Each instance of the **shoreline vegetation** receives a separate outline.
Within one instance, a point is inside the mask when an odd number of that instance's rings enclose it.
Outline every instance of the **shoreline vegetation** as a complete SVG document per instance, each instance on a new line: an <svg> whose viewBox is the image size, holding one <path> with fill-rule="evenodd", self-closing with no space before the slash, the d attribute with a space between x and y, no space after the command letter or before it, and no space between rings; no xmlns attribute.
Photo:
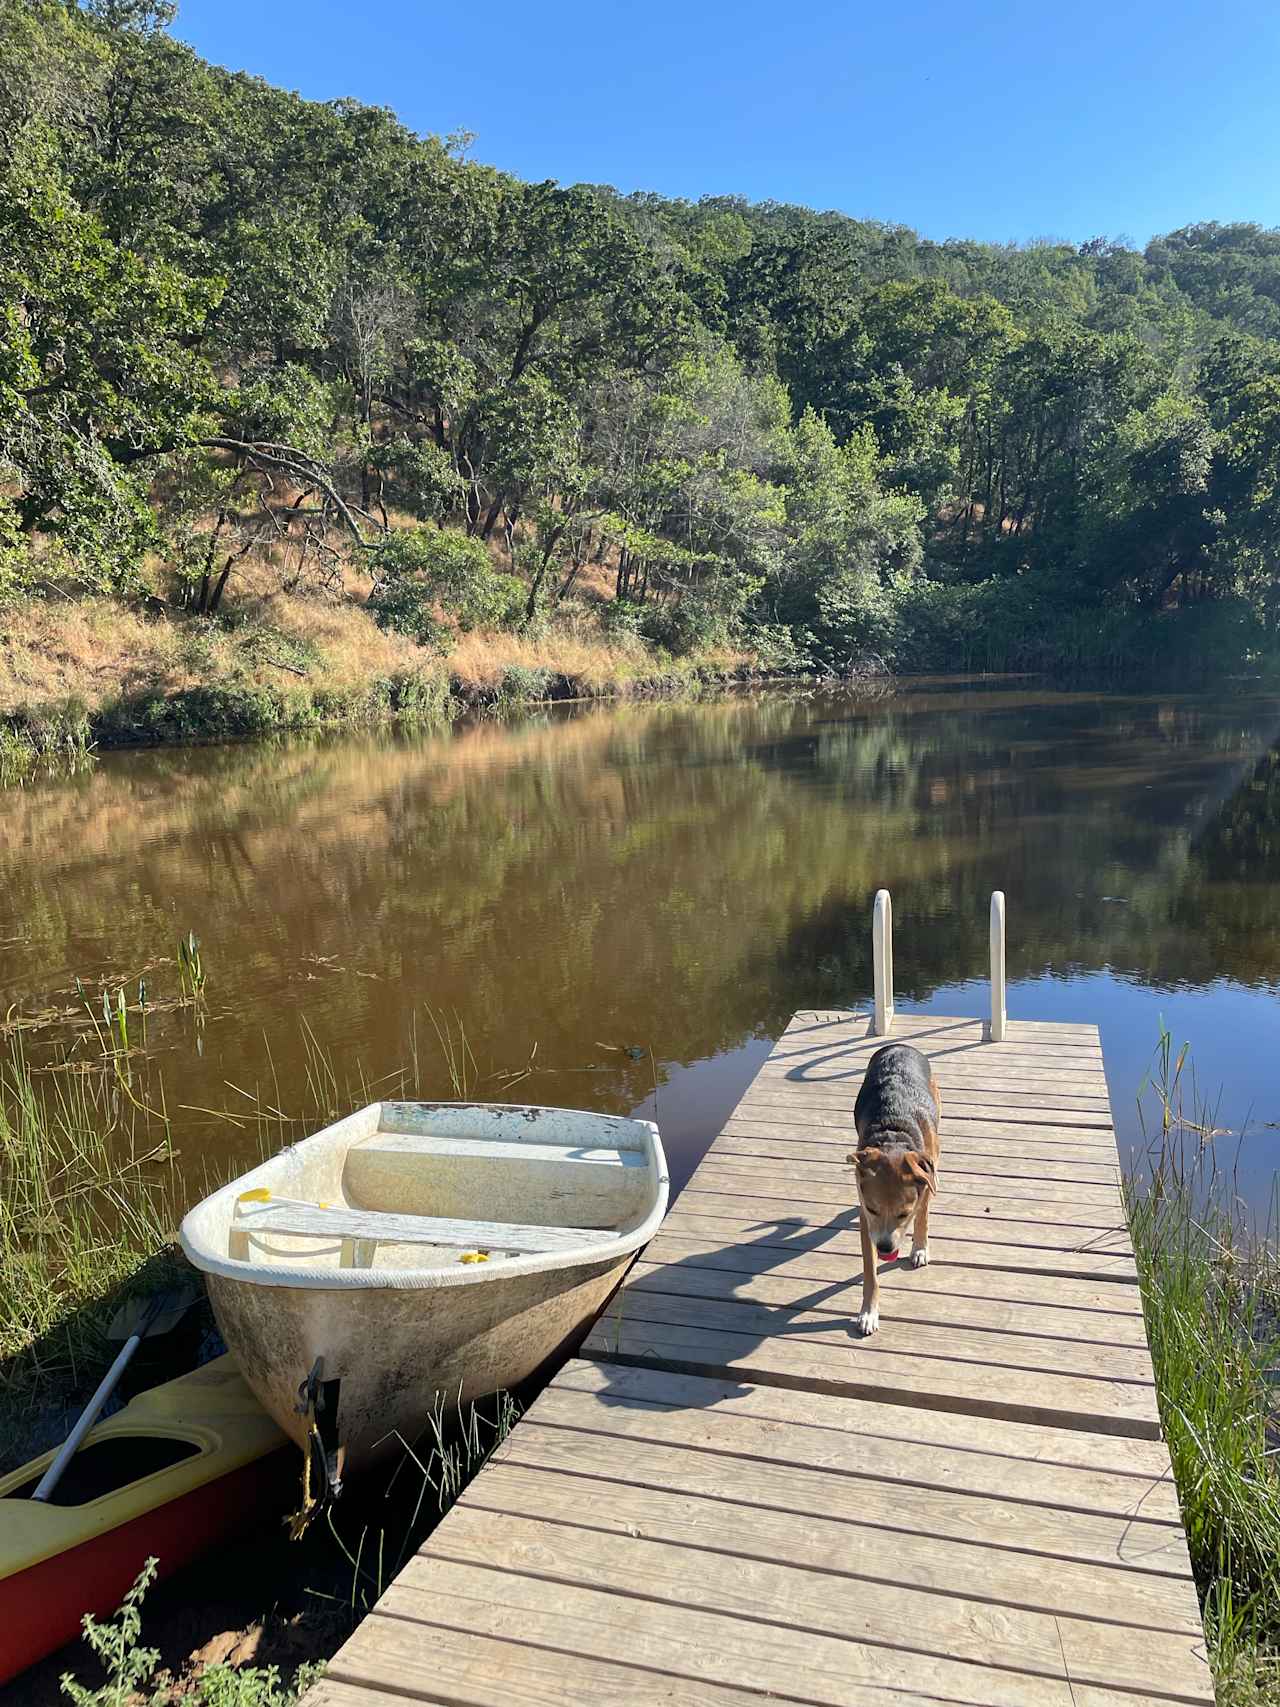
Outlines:
<svg viewBox="0 0 1280 1707"><path fill-rule="evenodd" d="M0 729L0 783L39 773L64 774L87 766L94 749L167 745L395 723L443 724L471 714L574 701L676 697L735 685L800 679L796 670L777 670L746 650L724 646L682 660L657 653L632 637L610 642L566 628L547 634L471 633L448 651L426 651L411 641L384 633L355 603L316 608L295 600L265 619L224 627L179 610L145 614L100 600L24 609L0 642Z"/></svg>
<svg viewBox="0 0 1280 1707"><path fill-rule="evenodd" d="M635 635L602 636L592 624L570 619L534 632L482 631L456 634L435 650L381 630L357 600L321 603L262 594L231 621L212 622L177 607L126 607L102 598L11 607L0 640L0 786L88 770L97 751L243 740L280 734L348 730L397 724L443 727L469 716L570 703L684 698L747 687L840 687L866 694L890 691L897 674L880 654L869 653L841 669L728 642L682 657L655 648ZM975 635L930 655L944 674L941 659L950 658L961 675L1041 674L1064 685L1113 678L1123 659L1129 678L1194 689L1212 676L1224 658L1220 611L1175 625L1168 616L1131 617L1112 634L1117 643L1109 662L1092 627L1093 663L1083 642L1071 648L1061 632L1057 671L1015 670L1007 652ZM1280 660L1253 658L1248 673L1263 686L1280 680Z"/></svg>
<svg viewBox="0 0 1280 1707"><path fill-rule="evenodd" d="M1145 1156L1135 1159L1125 1190L1160 1410L1202 1609L1218 1707L1274 1707L1280 1699L1280 1486L1276 1466L1280 1432L1275 1381L1280 1359L1280 1255L1276 1243L1276 1199L1261 1226L1249 1215L1238 1193L1225 1145L1245 1139L1216 1126L1215 1108L1196 1087L1186 1043L1176 1053L1169 1033L1162 1032L1151 1074L1142 1091L1156 1115Z"/></svg>

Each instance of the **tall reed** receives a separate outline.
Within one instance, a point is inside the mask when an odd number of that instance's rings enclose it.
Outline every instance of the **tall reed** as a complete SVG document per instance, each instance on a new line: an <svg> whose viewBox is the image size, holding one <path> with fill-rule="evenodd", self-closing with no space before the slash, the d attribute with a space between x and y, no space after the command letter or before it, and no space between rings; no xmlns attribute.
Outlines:
<svg viewBox="0 0 1280 1707"><path fill-rule="evenodd" d="M1256 1693L1263 1674L1275 1678L1280 1642L1280 1492L1274 1375L1280 1364L1280 1260L1275 1246L1276 1210L1259 1218L1251 1213L1238 1191L1239 1141L1224 1154L1225 1133L1189 1073L1187 1048L1175 1052L1164 1029L1141 1108L1154 1128L1145 1154L1127 1181L1127 1199L1159 1402L1222 1702L1276 1701L1280 1695Z"/></svg>
<svg viewBox="0 0 1280 1707"><path fill-rule="evenodd" d="M171 1145L163 1122L158 1129L113 1076L71 1072L46 1075L39 1085L20 1048L0 1066L0 1421L101 1371L105 1322L93 1305L106 1302L147 1261L172 1241L175 1219Z"/></svg>

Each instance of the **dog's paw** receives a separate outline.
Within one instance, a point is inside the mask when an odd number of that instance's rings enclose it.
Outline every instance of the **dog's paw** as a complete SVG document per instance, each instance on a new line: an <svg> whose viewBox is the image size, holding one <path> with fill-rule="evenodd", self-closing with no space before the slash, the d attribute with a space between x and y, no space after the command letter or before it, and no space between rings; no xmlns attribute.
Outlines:
<svg viewBox="0 0 1280 1707"><path fill-rule="evenodd" d="M877 1332L880 1320L878 1307L872 1307L861 1312L858 1318L858 1323L861 1335L867 1337Z"/></svg>
<svg viewBox="0 0 1280 1707"><path fill-rule="evenodd" d="M928 1265L930 1261L930 1253L927 1245L913 1248L910 1258L910 1265L914 1268L921 1268Z"/></svg>

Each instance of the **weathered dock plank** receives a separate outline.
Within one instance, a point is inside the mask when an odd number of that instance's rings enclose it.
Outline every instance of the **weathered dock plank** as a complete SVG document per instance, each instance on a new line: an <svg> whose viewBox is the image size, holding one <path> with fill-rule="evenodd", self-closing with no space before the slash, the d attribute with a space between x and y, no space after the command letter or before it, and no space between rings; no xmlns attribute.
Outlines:
<svg viewBox="0 0 1280 1707"><path fill-rule="evenodd" d="M559 1375L334 1660L308 1707L383 1707L405 1699L469 1707L643 1703L743 1707L762 1698L826 1707L949 1702L957 1707L1206 1707L1212 1700L1197 1601L1158 1418L1098 1035L1093 1026L1010 1022L1005 1042L986 1044L976 1021L896 1015L892 1035L929 1053L943 1096L941 1191L931 1219L931 1266L881 1268L881 1332L863 1340L856 1329L861 1261L851 1166L852 1106L874 1040L865 1013L797 1014L583 1349Z"/></svg>

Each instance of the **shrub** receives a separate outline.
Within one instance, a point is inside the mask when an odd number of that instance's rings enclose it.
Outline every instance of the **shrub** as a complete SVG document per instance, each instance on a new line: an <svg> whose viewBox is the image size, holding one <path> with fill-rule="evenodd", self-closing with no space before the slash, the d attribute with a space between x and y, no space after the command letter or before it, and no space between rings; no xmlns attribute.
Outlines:
<svg viewBox="0 0 1280 1707"><path fill-rule="evenodd" d="M80 1683L68 1672L62 1675L59 1686L75 1707L144 1707L169 1707L176 1693L154 1678L161 1658L158 1650L141 1647L141 1601L156 1577L158 1561L149 1557L113 1620L99 1621L89 1614L82 1620L85 1639L107 1674L107 1681L96 1689ZM225 1663L205 1666L182 1697L194 1707L291 1707L325 1669L314 1661L300 1666L291 1681L283 1681L278 1667L234 1666Z"/></svg>
<svg viewBox="0 0 1280 1707"><path fill-rule="evenodd" d="M815 660L829 670L846 671L871 652L883 656L893 647L896 611L894 592L875 572L852 570L829 578L819 590L816 601L817 611L812 647Z"/></svg>
<svg viewBox="0 0 1280 1707"><path fill-rule="evenodd" d="M415 672L398 673L380 680L377 686L386 714L405 720L433 720L445 718L451 709L447 685L441 677Z"/></svg>
<svg viewBox="0 0 1280 1707"><path fill-rule="evenodd" d="M633 600L624 598L611 600L604 606L602 623L605 632L611 639L641 635L646 613L645 606Z"/></svg>
<svg viewBox="0 0 1280 1707"><path fill-rule="evenodd" d="M384 502L397 506L424 520L445 514L463 498L464 485L448 453L428 440L413 441L399 438L372 447L369 464L380 477Z"/></svg>
<svg viewBox="0 0 1280 1707"><path fill-rule="evenodd" d="M376 589L368 601L368 607L380 628L402 634L423 646L443 646L449 632L448 627L434 615L435 598L421 581L409 579L389 583Z"/></svg>
<svg viewBox="0 0 1280 1707"><path fill-rule="evenodd" d="M367 562L376 583L368 605L379 625L408 635L424 644L439 640L442 628L434 613L437 606L455 618L461 629L512 624L524 606L525 589L517 578L495 572L483 542L452 529L409 528L394 531L368 549Z"/></svg>
<svg viewBox="0 0 1280 1707"><path fill-rule="evenodd" d="M751 629L748 639L764 669L781 673L802 674L813 668L816 648L814 637L805 630L795 631L783 624L761 624Z"/></svg>
<svg viewBox="0 0 1280 1707"><path fill-rule="evenodd" d="M1212 675L1236 667L1266 643L1262 629L1244 601L1212 601L1180 611L1155 611L1126 604L1099 605L1085 601L1078 581L1066 576L1030 574L957 585L917 579L894 589L883 652L904 673L940 670L1032 671L1083 675L1131 670L1159 670L1162 676Z"/></svg>
<svg viewBox="0 0 1280 1707"><path fill-rule="evenodd" d="M543 701L550 697L555 678L554 672L546 668L513 664L507 666L503 673L497 696L501 701L514 702Z"/></svg>
<svg viewBox="0 0 1280 1707"><path fill-rule="evenodd" d="M727 626L723 613L710 601L693 594L646 609L639 630L647 639L679 658L724 642L727 637Z"/></svg>
<svg viewBox="0 0 1280 1707"><path fill-rule="evenodd" d="M86 752L93 743L88 710L81 700L70 698L62 702L37 706L24 706L7 716L0 716L0 731L29 748L33 756L55 758Z"/></svg>

